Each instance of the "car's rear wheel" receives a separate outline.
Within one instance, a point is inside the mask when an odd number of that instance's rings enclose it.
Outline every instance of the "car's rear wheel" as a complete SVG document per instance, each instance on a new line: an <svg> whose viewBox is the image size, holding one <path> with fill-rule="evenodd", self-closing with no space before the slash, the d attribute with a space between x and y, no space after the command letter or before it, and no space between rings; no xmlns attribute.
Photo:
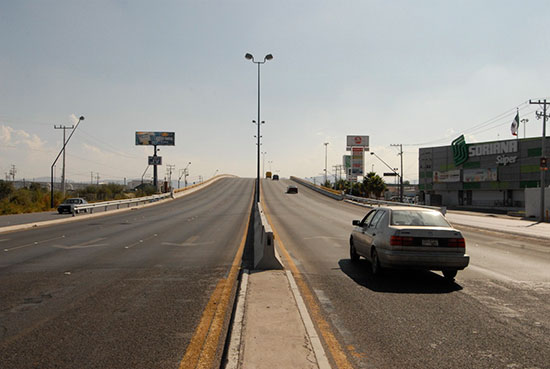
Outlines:
<svg viewBox="0 0 550 369"><path fill-rule="evenodd" d="M443 270L442 272L445 279L449 281L453 281L455 278L457 274L457 270Z"/></svg>
<svg viewBox="0 0 550 369"><path fill-rule="evenodd" d="M360 258L359 254L357 253L354 245L353 238L350 238L350 258L352 262L356 263Z"/></svg>
<svg viewBox="0 0 550 369"><path fill-rule="evenodd" d="M382 271L382 269L380 265L378 254L375 248L373 246L371 253L371 270L373 275L380 275Z"/></svg>

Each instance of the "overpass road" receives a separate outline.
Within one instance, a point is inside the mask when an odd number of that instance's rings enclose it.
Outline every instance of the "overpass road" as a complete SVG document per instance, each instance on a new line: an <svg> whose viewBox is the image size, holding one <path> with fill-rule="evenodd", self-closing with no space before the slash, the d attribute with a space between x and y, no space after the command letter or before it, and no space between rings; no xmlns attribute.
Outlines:
<svg viewBox="0 0 550 369"><path fill-rule="evenodd" d="M301 294L307 295L307 288L314 298L305 300L334 367L381 368L548 368L550 361L550 245L545 241L462 227L471 259L470 267L459 273L455 284L446 283L440 273L390 271L379 277L373 277L365 260L354 266L349 259L348 243L352 220L362 218L368 209L330 199L299 185L299 194L284 194L288 181L263 181L264 207L280 242L282 257L287 251L296 267L294 278L306 280Z"/></svg>
<svg viewBox="0 0 550 369"><path fill-rule="evenodd" d="M63 224L25 231L0 234L0 368L163 368L194 367L199 359L211 364L219 357L223 347L223 338L231 308L233 284L239 264L250 212L254 183L252 179L222 179L205 189L176 200L150 207ZM210 351L200 350L204 341L210 345Z"/></svg>

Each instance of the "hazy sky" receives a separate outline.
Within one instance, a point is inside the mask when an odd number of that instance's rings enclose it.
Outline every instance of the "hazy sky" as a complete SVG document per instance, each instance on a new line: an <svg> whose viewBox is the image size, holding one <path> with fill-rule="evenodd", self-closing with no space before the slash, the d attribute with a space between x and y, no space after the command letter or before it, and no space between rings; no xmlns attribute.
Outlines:
<svg viewBox="0 0 550 369"><path fill-rule="evenodd" d="M177 146L161 148L163 163L182 168L190 161L191 179L199 175L208 178L216 171L254 178L256 171L255 125L251 121L257 118L257 68L243 56L249 51L258 59L271 52L275 58L262 66L262 131L266 168L280 171L280 175L307 177L324 173L324 142L328 140L328 165L341 164L346 134L370 135L371 150L395 168L399 163L396 149L389 144L404 144L405 179L418 179L418 147L445 146L463 132L468 143L511 138L510 125L519 106L521 118L528 118L527 137L541 136L542 123L533 116L537 106L526 104L527 100L550 97L549 2L545 1L182 1L0 1L0 177L16 164L18 179L49 176L50 167L62 145L62 131L53 129L53 124L71 125L79 115L86 116L67 147L67 179L75 181L89 181L91 171L109 179L140 178L153 147L135 147L135 130L175 131ZM373 156L367 155L366 168L382 173L388 169ZM165 165L158 172L164 176Z"/></svg>

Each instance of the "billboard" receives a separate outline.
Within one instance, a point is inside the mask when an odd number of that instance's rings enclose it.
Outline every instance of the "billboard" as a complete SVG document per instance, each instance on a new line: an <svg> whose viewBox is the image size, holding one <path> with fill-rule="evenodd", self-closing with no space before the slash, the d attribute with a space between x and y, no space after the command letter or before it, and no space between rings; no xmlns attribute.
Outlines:
<svg viewBox="0 0 550 369"><path fill-rule="evenodd" d="M497 168L488 168L486 169L465 169L463 174L464 176L464 182L478 182L497 181Z"/></svg>
<svg viewBox="0 0 550 369"><path fill-rule="evenodd" d="M364 164L364 148L362 147L352 147L351 162L351 173L353 177L362 176L364 175L364 170L363 172Z"/></svg>
<svg viewBox="0 0 550 369"><path fill-rule="evenodd" d="M165 145L175 146L175 132L154 132L136 131L135 142L136 145Z"/></svg>
<svg viewBox="0 0 550 369"><path fill-rule="evenodd" d="M435 183L460 182L460 170L453 170L449 171L433 171L433 182Z"/></svg>
<svg viewBox="0 0 550 369"><path fill-rule="evenodd" d="M346 149L347 151L351 151L352 147L362 147L365 151L369 151L369 136L352 135L348 135L346 139Z"/></svg>

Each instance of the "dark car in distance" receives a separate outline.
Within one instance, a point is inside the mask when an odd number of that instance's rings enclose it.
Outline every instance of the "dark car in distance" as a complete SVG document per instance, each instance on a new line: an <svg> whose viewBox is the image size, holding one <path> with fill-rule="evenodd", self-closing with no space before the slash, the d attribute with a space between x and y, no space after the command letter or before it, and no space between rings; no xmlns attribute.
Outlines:
<svg viewBox="0 0 550 369"><path fill-rule="evenodd" d="M287 189L286 193L290 194L293 193L297 194L298 192L298 188L294 185L289 185L287 188Z"/></svg>
<svg viewBox="0 0 550 369"><path fill-rule="evenodd" d="M81 205L89 203L84 199L82 198L67 198L63 203L58 206L57 211L61 214L66 212L67 213L71 213L75 212L74 209L75 205ZM87 212L86 208L84 211Z"/></svg>
<svg viewBox="0 0 550 369"><path fill-rule="evenodd" d="M279 175L275 174L272 176L272 180L279 180Z"/></svg>

